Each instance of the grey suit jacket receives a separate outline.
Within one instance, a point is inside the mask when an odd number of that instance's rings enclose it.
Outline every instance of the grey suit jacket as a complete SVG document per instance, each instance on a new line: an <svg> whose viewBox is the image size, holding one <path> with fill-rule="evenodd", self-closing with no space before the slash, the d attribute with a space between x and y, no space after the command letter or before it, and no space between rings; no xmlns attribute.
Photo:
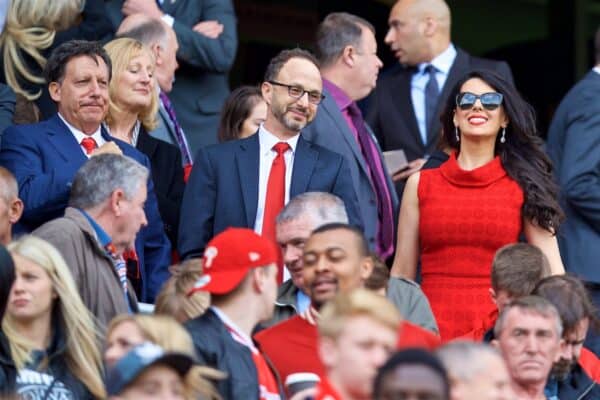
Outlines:
<svg viewBox="0 0 600 400"><path fill-rule="evenodd" d="M350 168L351 176L354 189L357 195L361 215L365 230L365 235L372 249L374 248L377 231L378 214L377 209L376 195L371 182L365 159L356 140L337 105L329 92L324 90L325 98L321 104L315 118L312 123L302 130L302 136L307 140L340 154L344 156ZM392 205L394 212L394 221L387 221L395 228L398 210L398 199L391 179L385 170L387 181L387 185L392 201ZM374 135L372 136L381 157L381 151Z"/></svg>
<svg viewBox="0 0 600 400"><path fill-rule="evenodd" d="M237 33L235 12L231 0L163 0L162 10L174 18L173 28L176 34L179 45L177 56L179 64L173 89L168 95L176 108L178 120L186 134L193 154L202 146L217 143L217 134L219 114L223 104L229 93L228 73L234 61L237 48ZM224 32L216 39L211 39L192 30L199 21L216 20L224 25ZM116 29L123 18L121 11L123 0L110 0L106 3L107 13Z"/></svg>

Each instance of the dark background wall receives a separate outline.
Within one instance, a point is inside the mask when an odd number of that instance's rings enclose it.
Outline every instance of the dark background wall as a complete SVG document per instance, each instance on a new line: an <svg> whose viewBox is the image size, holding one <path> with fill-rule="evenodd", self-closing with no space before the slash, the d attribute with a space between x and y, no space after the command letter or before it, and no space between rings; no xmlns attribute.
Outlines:
<svg viewBox="0 0 600 400"><path fill-rule="evenodd" d="M593 34L600 25L600 0L451 0L447 1L452 11L452 38L454 43L473 54L508 61L513 71L517 87L536 109L541 130L544 134L555 107L566 92L593 64ZM260 82L268 60L281 49L296 46L310 48L315 30L320 20L331 11L345 11L356 14L372 22L376 29L380 56L387 67L396 61L382 40L386 33L389 10L395 0L234 0L237 15L240 44L234 68L231 74L231 83L234 87L240 84L255 84Z"/></svg>

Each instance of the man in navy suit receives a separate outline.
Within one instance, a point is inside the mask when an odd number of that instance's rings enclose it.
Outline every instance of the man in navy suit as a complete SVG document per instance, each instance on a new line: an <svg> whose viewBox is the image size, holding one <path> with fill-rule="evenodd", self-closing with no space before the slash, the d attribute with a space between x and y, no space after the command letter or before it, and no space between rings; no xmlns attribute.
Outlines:
<svg viewBox="0 0 600 400"><path fill-rule="evenodd" d="M370 247L384 260L393 254L394 246L394 231L398 206L398 201L393 184L384 164L379 146L372 132L365 122L356 102L367 96L374 89L379 69L383 66L377 55L377 46L374 27L367 21L359 17L346 13L333 13L328 15L320 25L317 34L317 56L321 65L325 98L315 119L302 133L303 137L312 142L339 153L344 156L350 167L352 181L357 194L366 237Z"/></svg>
<svg viewBox="0 0 600 400"><path fill-rule="evenodd" d="M299 132L315 118L318 106L322 99L322 81L315 57L302 49L284 50L270 61L262 85L262 92L268 107L266 120L255 135L247 138L202 148L197 154L184 196L181 216L178 249L182 258L201 257L206 244L212 237L230 226L253 228L258 233L274 232L274 217L268 225L264 224L266 211L270 211L269 203L271 184L267 185L270 180L273 163L280 156L285 160L285 202L297 195L309 191L332 192L344 201L351 223L362 226L356 196L347 164L342 156L303 139ZM287 149L281 153L276 153L275 148L282 144Z"/></svg>
<svg viewBox="0 0 600 400"><path fill-rule="evenodd" d="M149 169L150 165L148 158L128 144L110 137L101 125L108 109L108 87L111 76L111 60L99 43L83 41L69 41L56 48L48 60L45 71L51 97L57 103L58 113L49 119L38 124L13 126L5 131L0 152L0 163L14 174L18 182L20 196L26 206L20 223L22 231L30 231L50 220L62 216L67 203L73 178L78 169L92 156L104 153L123 154L136 160ZM151 302L168 276L168 266L170 262L170 244L163 231L163 224L158 211L152 180L148 179L148 198L144 207L148 223L137 235L135 246L137 252L139 271L135 271L141 281L141 301Z"/></svg>
<svg viewBox="0 0 600 400"><path fill-rule="evenodd" d="M555 173L561 190L561 205L566 215L566 220L558 229L558 240L562 259L567 271L576 275L586 282L596 307L600 309L600 270L597 266L600 255L600 28L596 34L595 44L596 48L596 65L585 77L572 88L559 105L549 129L547 145L547 151L556 169ZM600 337L595 334L595 341L589 344L596 354L600 354Z"/></svg>
<svg viewBox="0 0 600 400"><path fill-rule="evenodd" d="M383 150L403 149L409 162L409 168L392 176L400 184L397 188L400 195L406 178L421 168L431 154L436 150L441 129L439 117L449 94L456 82L473 69L487 69L495 72L512 82L512 75L508 64L471 56L460 48L456 48L451 42L450 33L451 17L449 8L444 0L398 0L391 10L389 18L389 28L385 41L399 61L399 65L382 75L370 100L367 120L373 129Z"/></svg>

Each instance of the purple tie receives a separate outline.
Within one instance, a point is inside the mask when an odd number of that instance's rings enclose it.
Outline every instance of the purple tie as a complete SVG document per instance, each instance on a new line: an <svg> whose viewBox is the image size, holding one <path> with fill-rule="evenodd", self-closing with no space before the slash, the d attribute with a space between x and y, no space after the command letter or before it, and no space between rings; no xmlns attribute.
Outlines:
<svg viewBox="0 0 600 400"><path fill-rule="evenodd" d="M360 110L354 101L348 108L349 115L356 130L360 147L370 173L370 179L374 189L376 196L378 214L377 251L378 255L384 260L393 253L393 244L394 236L393 232L394 220L391 199L388 189L385 176L380 158L373 139L366 126Z"/></svg>
<svg viewBox="0 0 600 400"><path fill-rule="evenodd" d="M174 127L178 146L180 149L182 156L183 166L192 165L192 159L189 147L183 131L177 120L174 108L168 97L165 93L161 91L159 96L166 111Z"/></svg>

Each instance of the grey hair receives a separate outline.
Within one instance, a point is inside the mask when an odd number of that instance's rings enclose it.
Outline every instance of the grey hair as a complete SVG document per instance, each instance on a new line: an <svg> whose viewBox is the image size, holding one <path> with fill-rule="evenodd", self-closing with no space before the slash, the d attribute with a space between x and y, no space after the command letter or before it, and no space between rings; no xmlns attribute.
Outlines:
<svg viewBox="0 0 600 400"><path fill-rule="evenodd" d="M157 44L164 48L167 46L168 42L167 29L161 20L151 19L150 21L144 22L133 28L118 35L119 38L123 37L137 40L150 48L153 44Z"/></svg>
<svg viewBox="0 0 600 400"><path fill-rule="evenodd" d="M342 53L345 47L350 45L356 48L360 48L362 36L362 28L368 28L375 36L375 30L372 24L366 20L362 18L346 12L338 12L328 14L318 27L316 38L316 55L323 68L334 63Z"/></svg>
<svg viewBox="0 0 600 400"><path fill-rule="evenodd" d="M16 180L13 174L9 170L5 168L0 166L0 197L7 203L13 200L18 197L18 185Z"/></svg>
<svg viewBox="0 0 600 400"><path fill-rule="evenodd" d="M292 198L276 218L276 223L279 224L300 218L310 218L314 225L313 230L325 224L334 223L343 223L348 224L349 220L344 203L340 198L332 194L324 192L306 192Z"/></svg>
<svg viewBox="0 0 600 400"><path fill-rule="evenodd" d="M502 332L508 315L511 309L516 308L522 311L528 312L540 315L546 318L552 318L555 322L555 330L558 338L562 338L563 327L561 318L555 306L551 302L540 296L533 295L529 296L525 296L514 300L504 307L497 320L494 327L494 337L499 338Z"/></svg>
<svg viewBox="0 0 600 400"><path fill-rule="evenodd" d="M113 154L102 154L92 157L78 170L73 181L69 202L69 206L85 210L91 209L101 204L117 189L122 189L127 199L134 197L141 185L145 185L149 175L148 169L130 157Z"/></svg>
<svg viewBox="0 0 600 400"><path fill-rule="evenodd" d="M463 382L469 383L480 373L489 370L488 361L492 358L502 359L500 352L494 347L488 344L463 340L461 341L454 341L447 344L438 349L436 353L444 365L447 371L455 378Z"/></svg>

